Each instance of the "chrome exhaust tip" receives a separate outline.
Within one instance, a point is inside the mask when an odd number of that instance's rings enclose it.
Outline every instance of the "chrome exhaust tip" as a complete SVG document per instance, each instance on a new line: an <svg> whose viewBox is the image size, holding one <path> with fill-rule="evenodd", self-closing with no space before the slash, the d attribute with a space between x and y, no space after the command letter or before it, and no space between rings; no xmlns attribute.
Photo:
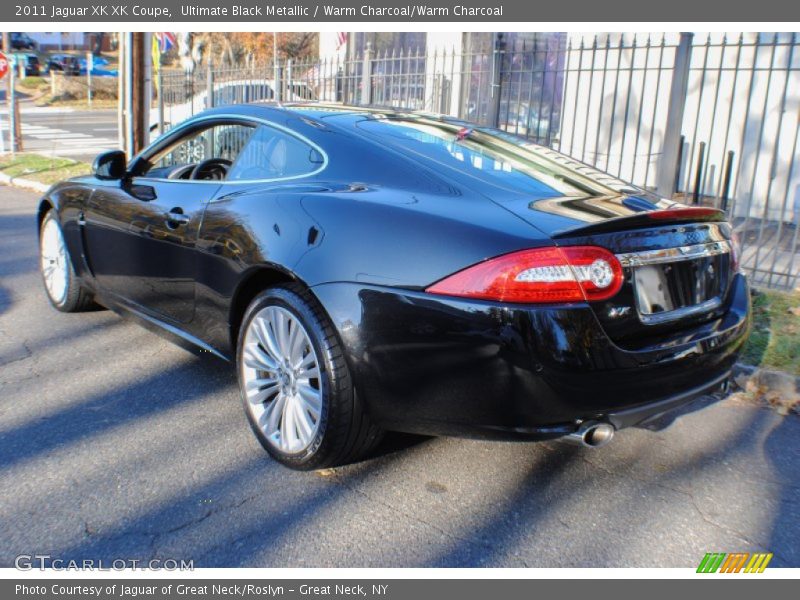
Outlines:
<svg viewBox="0 0 800 600"><path fill-rule="evenodd" d="M615 427L609 423L593 421L582 422L577 431L566 436L567 441L586 447L593 448L599 448L604 446L611 442L615 433Z"/></svg>

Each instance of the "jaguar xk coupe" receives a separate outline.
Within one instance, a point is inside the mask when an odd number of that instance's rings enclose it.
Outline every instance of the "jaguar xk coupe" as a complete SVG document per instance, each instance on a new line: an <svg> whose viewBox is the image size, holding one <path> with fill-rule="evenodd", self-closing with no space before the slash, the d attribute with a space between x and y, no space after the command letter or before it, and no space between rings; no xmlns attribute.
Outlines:
<svg viewBox="0 0 800 600"><path fill-rule="evenodd" d="M56 184L42 199L38 212L43 280L50 301L59 311L78 311L97 303L131 317L179 342L235 362L246 414L263 447L280 462L295 469L314 469L351 462L371 451L385 430L498 439L540 440L565 437L591 447L606 444L618 429L646 423L725 384L750 327L748 286L738 267L736 240L721 211L663 200L552 150L505 133L441 116L340 106L251 104L218 108L199 114L166 133L129 162L120 151L98 156L93 174Z"/></svg>

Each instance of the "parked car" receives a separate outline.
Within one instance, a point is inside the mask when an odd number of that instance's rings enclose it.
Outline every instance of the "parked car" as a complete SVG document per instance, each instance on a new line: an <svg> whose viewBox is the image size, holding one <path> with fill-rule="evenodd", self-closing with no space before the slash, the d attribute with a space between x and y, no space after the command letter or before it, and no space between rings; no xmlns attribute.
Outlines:
<svg viewBox="0 0 800 600"><path fill-rule="evenodd" d="M18 61L21 61L24 66L26 76L39 76L41 73L41 67L39 59L37 55L28 53L29 54L16 54L14 58Z"/></svg>
<svg viewBox="0 0 800 600"><path fill-rule="evenodd" d="M27 33L21 32L11 32L9 35L9 39L12 50L37 50L37 44Z"/></svg>
<svg viewBox="0 0 800 600"><path fill-rule="evenodd" d="M106 66L110 63L105 57L99 56L93 56L92 60L93 68ZM85 74L86 72L88 62L86 57L82 56L83 57L79 57L79 63L81 68L82 74Z"/></svg>
<svg viewBox="0 0 800 600"><path fill-rule="evenodd" d="M92 63L91 75L99 77L118 77L118 70L105 68L110 62L102 56L93 56ZM87 73L88 62L86 57L79 57L78 60L80 66L79 75L86 75Z"/></svg>
<svg viewBox="0 0 800 600"><path fill-rule="evenodd" d="M80 75L81 71L80 62L79 58L73 55L67 54L54 54L49 57L48 62L48 71L55 71L62 72L66 75Z"/></svg>
<svg viewBox="0 0 800 600"><path fill-rule="evenodd" d="M662 200L552 150L502 132L448 118L408 112L325 105L260 103L216 108L197 115L162 136L127 164L123 152L111 151L96 158L93 174L56 184L42 199L38 211L44 286L51 304L61 312L79 311L97 303L129 316L183 345L235 363L245 412L259 441L274 458L293 469L314 469L351 462L371 451L384 430L497 439L540 440L564 437L590 447L605 445L621 428L647 424L669 411L725 386L751 324L748 285L739 268L737 243L721 211Z"/></svg>

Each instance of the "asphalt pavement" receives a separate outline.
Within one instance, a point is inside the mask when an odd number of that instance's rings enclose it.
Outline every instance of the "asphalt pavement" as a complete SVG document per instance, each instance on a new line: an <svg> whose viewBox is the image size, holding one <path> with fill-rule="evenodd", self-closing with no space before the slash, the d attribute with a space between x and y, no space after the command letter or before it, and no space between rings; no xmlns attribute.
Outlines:
<svg viewBox="0 0 800 600"><path fill-rule="evenodd" d="M198 357L107 311L66 315L48 306L38 275L34 217L36 195L0 186L0 567L13 565L16 555L40 553L63 559L146 559L154 557L194 560L195 566L320 566L696 567L706 552L774 552L771 567L800 565L800 419L728 399L714 404L702 399L664 431L623 430L608 447L592 451L563 443L498 443L392 435L371 460L321 473L294 473L269 460L250 432L240 404L232 367L210 356Z"/></svg>
<svg viewBox="0 0 800 600"><path fill-rule="evenodd" d="M24 151L53 156L60 156L90 162L100 153L118 147L117 111L113 109L85 109L66 107L38 107L29 102L22 102L20 109ZM6 108L4 104L0 113L0 132L7 148L9 122Z"/></svg>

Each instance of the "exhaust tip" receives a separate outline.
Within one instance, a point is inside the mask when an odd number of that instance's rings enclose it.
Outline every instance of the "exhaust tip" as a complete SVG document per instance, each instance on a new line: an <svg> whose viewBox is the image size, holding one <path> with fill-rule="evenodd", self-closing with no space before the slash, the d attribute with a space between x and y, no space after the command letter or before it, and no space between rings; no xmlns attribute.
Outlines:
<svg viewBox="0 0 800 600"><path fill-rule="evenodd" d="M566 436L567 441L586 447L595 448L600 448L610 443L614 436L615 432L614 426L609 423L592 421L588 421L581 424L578 430L570 435Z"/></svg>
<svg viewBox="0 0 800 600"><path fill-rule="evenodd" d="M615 429L610 423L598 423L587 428L583 437L584 444L590 447L599 448L606 445L612 441L615 433Z"/></svg>

